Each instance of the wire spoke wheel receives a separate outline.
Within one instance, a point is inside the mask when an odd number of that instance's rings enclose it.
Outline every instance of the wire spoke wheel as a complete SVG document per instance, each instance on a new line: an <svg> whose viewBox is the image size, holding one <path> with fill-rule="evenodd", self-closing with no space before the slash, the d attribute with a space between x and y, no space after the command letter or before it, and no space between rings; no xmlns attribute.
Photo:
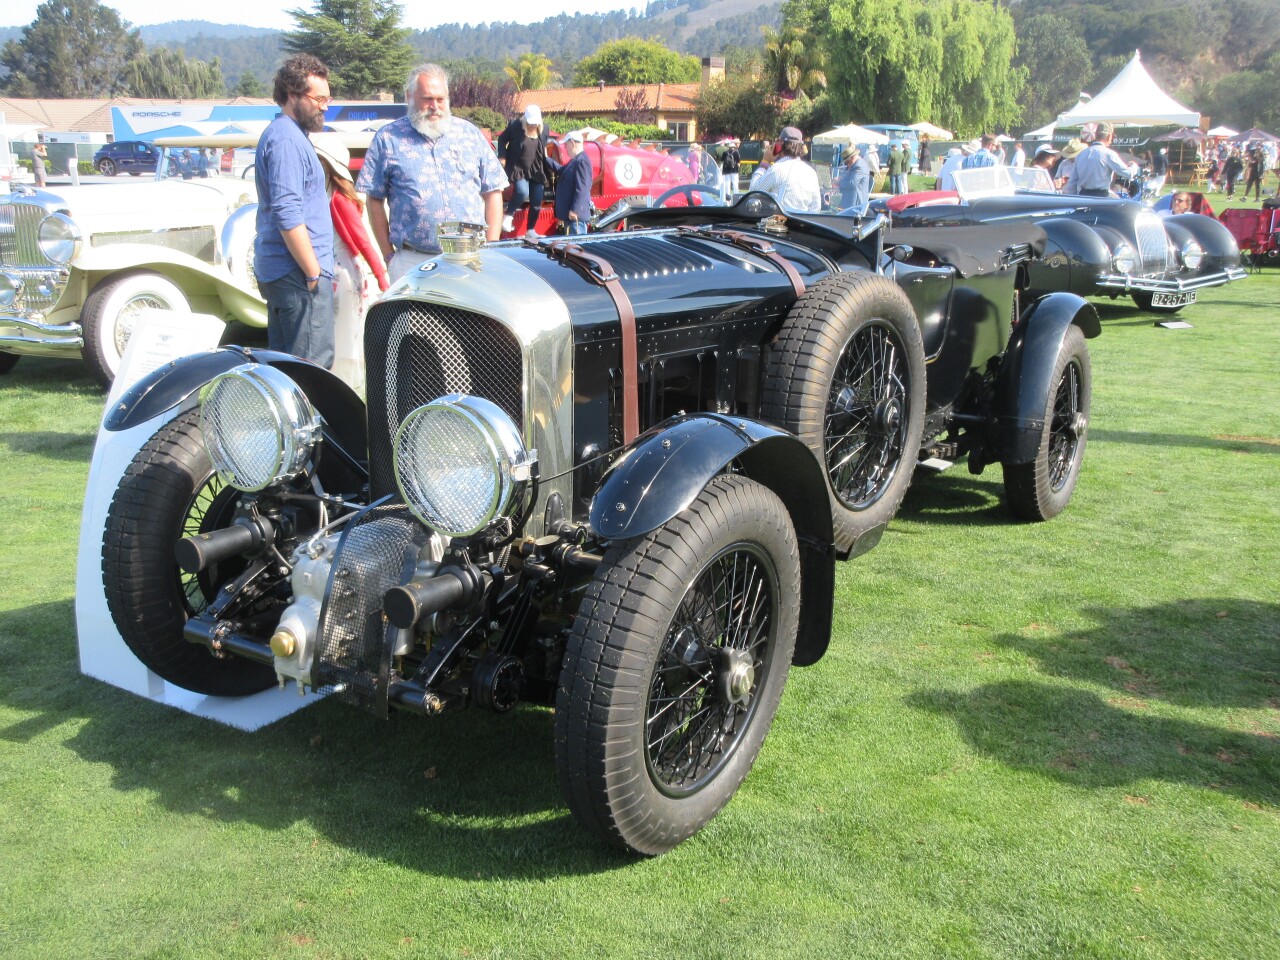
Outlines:
<svg viewBox="0 0 1280 960"><path fill-rule="evenodd" d="M1058 384L1050 428L1048 464L1050 486L1055 492L1060 491L1069 479L1076 452L1081 440L1082 426L1081 370L1078 362L1072 361L1067 366Z"/></svg>
<svg viewBox="0 0 1280 960"><path fill-rule="evenodd" d="M750 722L755 700L751 693L766 679L770 664L778 578L767 558L756 547L738 543L712 560L692 585L677 609L659 657L650 688L645 723L646 754L650 774L660 789L672 796L696 792L712 779L737 746Z"/></svg>
<svg viewBox="0 0 1280 960"><path fill-rule="evenodd" d="M856 544L883 529L895 514L910 483L922 440L926 396L924 347L919 325L909 298L892 279L853 270L822 279L809 288L793 306L767 358L761 405L762 417L795 434L811 450L826 473L836 547L841 551L862 551Z"/></svg>
<svg viewBox="0 0 1280 960"><path fill-rule="evenodd" d="M662 854L698 831L729 802L755 761L777 710L794 652L799 619L800 561L796 532L784 503L770 489L741 475L721 475L713 478L689 506L648 535L612 544L586 588L566 648L556 699L555 737L557 777L571 811L585 827L610 842L640 855Z"/></svg>
<svg viewBox="0 0 1280 960"><path fill-rule="evenodd" d="M198 486L181 524L179 539L213 531L230 525L234 517L234 508L240 496L239 491L229 486L215 473L211 472ZM193 616L202 612L216 595L219 584L237 574L243 567L243 562L212 564L197 574L189 573L175 565L179 591L184 600L188 616Z"/></svg>
<svg viewBox="0 0 1280 960"><path fill-rule="evenodd" d="M1084 457L1091 400L1091 366L1084 336L1079 327L1073 326L1065 332L1045 394L1043 412L1044 421L1034 458L1026 463L1003 463L1006 498L1011 512L1019 518L1036 521L1051 519L1065 508L1075 489Z"/></svg>
<svg viewBox="0 0 1280 960"><path fill-rule="evenodd" d="M834 493L849 509L862 510L878 500L889 486L904 453L907 423L905 415L908 393L905 351L888 325L875 320L855 333L840 355L827 402L824 436L825 461Z"/></svg>

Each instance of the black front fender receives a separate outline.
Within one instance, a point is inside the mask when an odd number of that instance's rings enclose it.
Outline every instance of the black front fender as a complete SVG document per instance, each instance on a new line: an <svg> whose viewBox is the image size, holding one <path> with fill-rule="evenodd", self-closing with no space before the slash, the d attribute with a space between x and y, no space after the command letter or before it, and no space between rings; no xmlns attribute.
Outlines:
<svg viewBox="0 0 1280 960"><path fill-rule="evenodd" d="M1081 297L1067 293L1053 293L1039 299L1025 311L1014 329L997 377L994 402L995 450L983 458L987 462L1000 461L1009 465L1027 463L1035 460L1043 430L1048 393L1053 387L1053 370L1067 330L1073 325L1080 327L1086 339L1098 336L1102 330L1095 308Z"/></svg>
<svg viewBox="0 0 1280 960"><path fill-rule="evenodd" d="M816 662L826 650L830 637L835 558L830 502L822 467L809 449L795 436L778 428L749 419L711 414L698 414L671 418L645 432L628 446L603 479L591 503L590 524L597 535L607 540L630 539L649 534L688 507L711 479L735 462L740 472L774 491L788 509L799 541L802 576L800 623L794 663L802 666Z"/></svg>
<svg viewBox="0 0 1280 960"><path fill-rule="evenodd" d="M127 430L173 409L180 413L198 403L198 390L217 376L245 363L253 362L271 365L285 372L301 387L325 421L326 428L351 456L363 461L368 455L367 424L364 402L346 383L325 368L285 353L227 346L177 359L149 373L126 390L103 421L103 428L109 431Z"/></svg>

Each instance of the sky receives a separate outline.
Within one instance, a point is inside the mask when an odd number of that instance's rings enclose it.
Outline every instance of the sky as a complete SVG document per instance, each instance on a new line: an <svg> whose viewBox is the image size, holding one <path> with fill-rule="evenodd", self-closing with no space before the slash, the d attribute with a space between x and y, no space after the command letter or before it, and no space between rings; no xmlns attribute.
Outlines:
<svg viewBox="0 0 1280 960"><path fill-rule="evenodd" d="M635 0L630 5L615 0L486 0L476 5L477 16L460 15L452 5L438 0L402 0L402 25L415 29L424 29L447 23L513 22L532 23L563 13L598 13L618 9L644 9L648 0ZM285 11L296 8L314 9L311 0L284 1L278 7L269 0L219 0L214 4L184 8L148 0L105 0L105 5L113 8L135 27L186 19L196 19L219 23L232 23L277 29L292 29L295 24ZM0 6L0 27L29 25L35 18L41 0L5 0Z"/></svg>

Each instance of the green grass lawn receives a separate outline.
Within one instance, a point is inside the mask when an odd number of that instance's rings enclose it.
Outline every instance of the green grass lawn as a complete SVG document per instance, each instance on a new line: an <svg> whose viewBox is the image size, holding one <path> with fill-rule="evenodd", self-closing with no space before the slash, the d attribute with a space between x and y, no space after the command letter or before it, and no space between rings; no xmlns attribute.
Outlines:
<svg viewBox="0 0 1280 960"><path fill-rule="evenodd" d="M78 673L73 606L75 550L87 467L102 398L77 363L24 360L0 384L0 955L5 958L196 957L921 957L1276 958L1280 949L1280 270L1209 292L1185 314L1193 330L1162 330L1125 302L1098 301L1104 334L1091 342L1095 391L1089 447L1075 500L1060 518L1038 526L1007 519L998 470L974 478L963 467L919 479L877 550L840 568L832 652L815 667L794 671L771 736L737 797L702 833L662 858L638 861L602 848L572 822L554 784L549 710L380 720L325 702L249 735L123 693Z"/></svg>

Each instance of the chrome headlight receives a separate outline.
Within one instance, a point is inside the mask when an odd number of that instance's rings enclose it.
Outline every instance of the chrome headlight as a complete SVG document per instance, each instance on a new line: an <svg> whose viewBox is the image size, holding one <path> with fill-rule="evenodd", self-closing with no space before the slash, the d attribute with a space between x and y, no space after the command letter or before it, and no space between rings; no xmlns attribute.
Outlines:
<svg viewBox="0 0 1280 960"><path fill-rule="evenodd" d="M483 529L496 517L506 514L517 491L529 480L537 451L527 451L514 424L502 409L486 399L453 393L413 410L401 424L394 441L394 469L400 493L414 514L432 529L451 537L466 537Z"/></svg>
<svg viewBox="0 0 1280 960"><path fill-rule="evenodd" d="M1180 257L1184 267L1190 270L1195 270L1199 268L1204 257L1204 249L1194 240L1189 240L1180 247Z"/></svg>
<svg viewBox="0 0 1280 960"><path fill-rule="evenodd" d="M289 376L270 366L247 362L213 379L201 391L200 421L205 443L215 469L229 485L244 491L257 491L297 475L305 466L319 437L322 423L304 392Z"/></svg>
<svg viewBox="0 0 1280 960"><path fill-rule="evenodd" d="M14 304L23 286L23 279L0 272L0 307L8 308Z"/></svg>
<svg viewBox="0 0 1280 960"><path fill-rule="evenodd" d="M1135 268L1135 258L1133 248L1128 244L1121 241L1116 247L1111 260L1113 269L1122 274L1130 274Z"/></svg>
<svg viewBox="0 0 1280 960"><path fill-rule="evenodd" d="M40 222L37 232L38 244L42 253L52 262L60 265L69 263L77 257L80 251L82 236L78 227L66 214L54 213L47 216Z"/></svg>

